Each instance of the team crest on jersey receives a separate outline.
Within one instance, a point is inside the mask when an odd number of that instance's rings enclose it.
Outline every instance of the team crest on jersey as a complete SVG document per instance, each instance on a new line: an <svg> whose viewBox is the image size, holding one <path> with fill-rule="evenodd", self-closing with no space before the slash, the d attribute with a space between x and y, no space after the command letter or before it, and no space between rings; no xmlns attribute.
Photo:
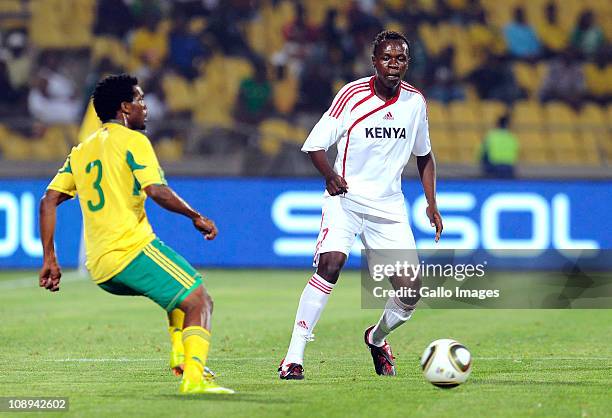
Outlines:
<svg viewBox="0 0 612 418"><path fill-rule="evenodd" d="M406 127L399 128L391 127L374 127L372 128L365 128L365 133L366 139L406 139Z"/></svg>

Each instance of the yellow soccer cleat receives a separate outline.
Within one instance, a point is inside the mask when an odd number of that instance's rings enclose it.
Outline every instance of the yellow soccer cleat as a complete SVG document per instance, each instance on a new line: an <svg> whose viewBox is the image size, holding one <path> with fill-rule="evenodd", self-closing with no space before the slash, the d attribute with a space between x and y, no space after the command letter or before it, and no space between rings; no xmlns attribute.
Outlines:
<svg viewBox="0 0 612 418"><path fill-rule="evenodd" d="M173 374L178 377L182 377L184 370L184 353L173 349L170 355L170 368ZM203 374L204 378L210 379L215 377L215 373L208 367L204 367Z"/></svg>
<svg viewBox="0 0 612 418"><path fill-rule="evenodd" d="M192 394L233 394L236 392L234 390L219 386L212 378L205 378L198 382L191 382L187 379L183 379L180 385L179 390L179 394L187 395Z"/></svg>

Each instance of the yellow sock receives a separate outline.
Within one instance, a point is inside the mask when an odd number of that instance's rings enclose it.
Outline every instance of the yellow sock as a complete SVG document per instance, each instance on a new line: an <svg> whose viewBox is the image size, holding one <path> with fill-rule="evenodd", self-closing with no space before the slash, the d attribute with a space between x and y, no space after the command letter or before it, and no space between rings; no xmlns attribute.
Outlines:
<svg viewBox="0 0 612 418"><path fill-rule="evenodd" d="M207 360L211 335L209 331L199 326L191 326L185 328L183 331L183 343L185 351L185 364L183 376L186 379L192 382L196 382L202 380L203 372Z"/></svg>
<svg viewBox="0 0 612 418"><path fill-rule="evenodd" d="M171 311L169 315L169 332L171 340L172 346L182 352L183 347L182 338L182 333L184 318L184 312L178 308Z"/></svg>

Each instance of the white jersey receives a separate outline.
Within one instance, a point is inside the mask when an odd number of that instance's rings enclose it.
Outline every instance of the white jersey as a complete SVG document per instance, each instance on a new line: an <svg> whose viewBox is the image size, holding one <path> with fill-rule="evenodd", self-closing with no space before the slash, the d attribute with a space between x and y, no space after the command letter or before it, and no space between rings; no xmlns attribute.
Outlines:
<svg viewBox="0 0 612 418"><path fill-rule="evenodd" d="M401 174L411 155L422 156L428 154L431 150L425 100L422 94L415 88L403 81L395 97L385 102L375 95L374 88L374 77L366 77L350 83L343 87L335 97L330 108L322 117L310 133L302 148L304 152L326 150L337 143L338 153L333 169L344 178L348 185L348 192L342 196L342 203L345 208L355 211L401 222L406 218L406 210L404 198L401 188Z"/></svg>

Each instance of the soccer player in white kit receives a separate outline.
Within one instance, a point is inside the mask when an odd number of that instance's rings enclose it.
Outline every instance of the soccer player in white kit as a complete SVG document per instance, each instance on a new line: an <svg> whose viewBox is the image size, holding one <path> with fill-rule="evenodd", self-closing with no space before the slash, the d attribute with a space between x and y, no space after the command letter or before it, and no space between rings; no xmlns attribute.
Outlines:
<svg viewBox="0 0 612 418"><path fill-rule="evenodd" d="M326 190L322 213L321 228L315 251L316 272L310 279L301 296L288 351L278 370L280 379L303 379L304 350L307 342L312 340L314 330L358 233L367 249L417 249L407 217L407 211L401 187L401 174L411 155L415 154L421 180L428 205L426 212L432 226L436 228L435 242L439 240L443 227L435 196L436 178L435 162L430 144L425 99L419 91L402 80L407 70L409 58L408 41L401 33L383 30L374 39L372 61L376 75L357 80L346 85L338 92L330 107L313 129L302 147L326 181ZM380 375L395 375L394 357L386 338L388 334L409 319L418 300L390 298L378 323L365 331L365 342L371 353L376 373ZM326 150L337 143L338 154L333 168L328 164Z"/></svg>

